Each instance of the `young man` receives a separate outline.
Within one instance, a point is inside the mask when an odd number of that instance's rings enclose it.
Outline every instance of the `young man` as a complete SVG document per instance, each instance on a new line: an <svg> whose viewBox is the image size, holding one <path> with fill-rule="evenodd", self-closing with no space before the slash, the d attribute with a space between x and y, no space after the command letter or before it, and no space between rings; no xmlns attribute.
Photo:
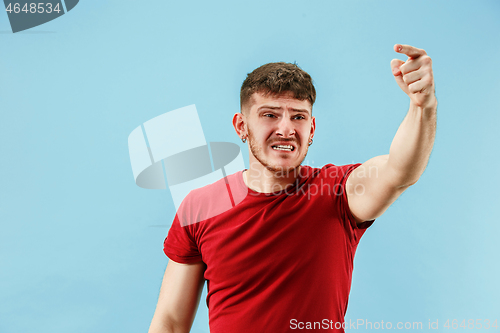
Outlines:
<svg viewBox="0 0 500 333"><path fill-rule="evenodd" d="M189 332L198 306L204 281L208 284L207 302L209 310L211 332L288 332L296 329L342 331L350 288L353 259L358 242L366 229L410 186L416 183L426 166L432 149L435 134L437 101L435 97L431 60L424 50L397 44L394 51L408 55L407 61L392 60L391 68L397 83L410 98L410 108L395 136L388 155L375 157L362 164L339 166L328 164L321 168L301 166L315 133L315 119L311 114L316 95L310 76L295 65L283 63L271 63L260 67L248 75L241 88L241 112L234 115L233 124L238 136L250 146L250 169L232 174L213 184L191 192L181 205L164 244L164 250L170 260L166 269L158 303L149 332ZM219 210L218 199L228 189L233 208Z"/></svg>

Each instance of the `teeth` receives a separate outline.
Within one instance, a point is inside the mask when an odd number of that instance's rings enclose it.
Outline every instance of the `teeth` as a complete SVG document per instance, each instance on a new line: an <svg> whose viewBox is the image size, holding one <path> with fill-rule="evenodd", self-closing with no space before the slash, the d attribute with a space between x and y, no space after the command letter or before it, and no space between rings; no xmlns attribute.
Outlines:
<svg viewBox="0 0 500 333"><path fill-rule="evenodd" d="M272 146L272 148L276 150L293 151L294 149L294 147L290 145L275 145L277 146Z"/></svg>

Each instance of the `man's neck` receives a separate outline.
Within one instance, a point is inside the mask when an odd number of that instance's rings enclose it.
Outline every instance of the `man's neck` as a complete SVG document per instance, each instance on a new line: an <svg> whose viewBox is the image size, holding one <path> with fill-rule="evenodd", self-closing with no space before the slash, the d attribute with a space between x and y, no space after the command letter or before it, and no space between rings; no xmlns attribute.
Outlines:
<svg viewBox="0 0 500 333"><path fill-rule="evenodd" d="M289 186L293 185L298 177L300 170L300 166L293 170L288 172L281 171L273 172L262 166L262 168L256 169L251 167L243 172L243 178L245 185L256 192L265 193L274 193L283 191Z"/></svg>

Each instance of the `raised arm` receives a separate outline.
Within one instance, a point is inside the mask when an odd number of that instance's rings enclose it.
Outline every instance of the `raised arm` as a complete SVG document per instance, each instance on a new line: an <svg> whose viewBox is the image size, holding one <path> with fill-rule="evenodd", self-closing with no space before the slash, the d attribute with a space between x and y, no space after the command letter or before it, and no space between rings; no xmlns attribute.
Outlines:
<svg viewBox="0 0 500 333"><path fill-rule="evenodd" d="M201 294L205 280L203 275L206 267L204 263L200 262L191 264L182 264L169 260L164 276L156 309L148 333L189 333L199 304Z"/></svg>
<svg viewBox="0 0 500 333"><path fill-rule="evenodd" d="M435 95L434 83L431 59L424 50L407 45L396 44L394 50L409 57L406 61L395 59L391 61L391 69L397 83L400 87L410 98L410 107L392 142L389 154L375 157L367 161L353 171L347 180L346 189L350 210L359 222L378 218L398 198L405 189L416 183L426 167L431 153L435 137L437 101Z"/></svg>

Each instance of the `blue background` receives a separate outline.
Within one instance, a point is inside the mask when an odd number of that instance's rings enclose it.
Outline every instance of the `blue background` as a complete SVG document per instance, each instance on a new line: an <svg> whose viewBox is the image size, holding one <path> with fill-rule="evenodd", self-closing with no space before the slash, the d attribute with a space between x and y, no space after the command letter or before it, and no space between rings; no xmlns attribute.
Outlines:
<svg viewBox="0 0 500 333"><path fill-rule="evenodd" d="M429 166L417 184L410 188L364 235L357 252L347 320L363 319L373 322L424 322L439 320L440 332L446 319L500 319L500 248L499 241L499 107L500 1L257 1L237 3L233 1L81 1L71 12L38 27L13 35L5 12L0 13L0 332L147 332L154 311L167 258L161 248L175 210L168 190L145 190L134 184L126 140L132 130L151 118L186 105L196 104L207 141L227 141L240 144L248 164L248 150L238 139L231 124L232 115L239 110L239 88L247 73L268 61L296 62L313 76L318 95L314 110L318 125L314 143L304 163L318 168L327 163L348 164L386 153L410 102L394 81L389 67L391 58L407 59L392 51L396 42L424 48L432 58L439 104L437 136ZM204 291L192 332L208 332L208 314Z"/></svg>

